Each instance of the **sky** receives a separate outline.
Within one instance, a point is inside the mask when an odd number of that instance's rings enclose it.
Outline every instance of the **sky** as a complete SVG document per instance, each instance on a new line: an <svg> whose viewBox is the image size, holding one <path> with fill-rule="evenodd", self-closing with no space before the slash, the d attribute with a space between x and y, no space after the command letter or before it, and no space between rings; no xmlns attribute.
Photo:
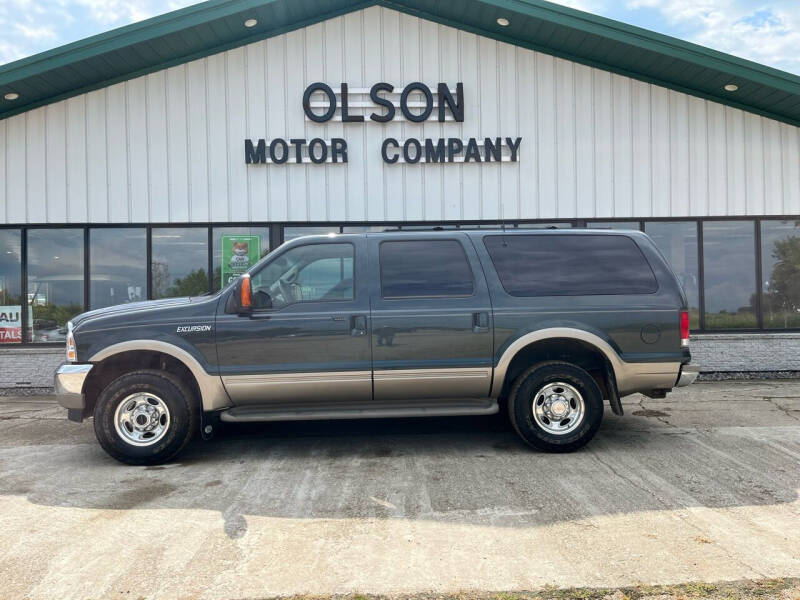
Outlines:
<svg viewBox="0 0 800 600"><path fill-rule="evenodd" d="M800 75L800 0L557 0L562 4L680 38ZM197 2L190 0L0 0L0 65L58 46Z"/></svg>

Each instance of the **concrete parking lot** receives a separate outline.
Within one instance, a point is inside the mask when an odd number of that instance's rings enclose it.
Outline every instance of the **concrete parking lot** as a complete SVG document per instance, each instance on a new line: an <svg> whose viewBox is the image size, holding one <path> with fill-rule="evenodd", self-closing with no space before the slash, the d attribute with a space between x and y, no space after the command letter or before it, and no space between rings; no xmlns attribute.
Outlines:
<svg viewBox="0 0 800 600"><path fill-rule="evenodd" d="M91 422L75 426L49 398L0 398L0 585L2 598L257 598L291 594L452 592L460 590L537 590L546 585L606 587L800 576L800 382L733 382L697 384L657 401L636 396L626 399L626 417L607 414L597 438L585 450L566 456L532 452L519 442L503 418L299 423L230 428L211 442L194 442L175 464L158 467L124 467L106 456L94 440Z"/></svg>

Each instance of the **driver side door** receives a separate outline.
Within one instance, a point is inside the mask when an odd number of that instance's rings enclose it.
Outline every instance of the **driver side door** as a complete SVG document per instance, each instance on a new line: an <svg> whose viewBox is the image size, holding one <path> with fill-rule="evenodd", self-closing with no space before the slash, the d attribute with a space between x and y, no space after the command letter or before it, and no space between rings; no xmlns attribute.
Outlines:
<svg viewBox="0 0 800 600"><path fill-rule="evenodd" d="M254 308L250 316L225 313L224 301L220 303L216 329L218 359L223 383L233 402L238 405L253 405L287 401L308 402L368 401L372 399L371 360L369 338L369 299L367 291L354 284L365 277L364 239L332 240L301 243L288 247L251 276Z"/></svg>

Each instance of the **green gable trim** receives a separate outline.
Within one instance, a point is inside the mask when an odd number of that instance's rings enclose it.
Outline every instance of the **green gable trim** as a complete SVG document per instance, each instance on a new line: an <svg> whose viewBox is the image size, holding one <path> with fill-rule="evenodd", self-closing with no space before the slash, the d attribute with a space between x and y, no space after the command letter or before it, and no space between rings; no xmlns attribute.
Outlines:
<svg viewBox="0 0 800 600"><path fill-rule="evenodd" d="M469 32L700 97L794 125L800 125L800 77L772 68L650 31L540 0L461 0L455 3L432 0L211 0L44 52L0 67L0 119L133 78L275 36L373 5L378 5ZM243 21L252 16L260 22L253 30L243 27ZM13 102L2 99L10 90L22 94L19 100ZM740 89L732 94L722 90L725 83L735 83ZM500 27L495 20L502 15L512 23L507 27Z"/></svg>

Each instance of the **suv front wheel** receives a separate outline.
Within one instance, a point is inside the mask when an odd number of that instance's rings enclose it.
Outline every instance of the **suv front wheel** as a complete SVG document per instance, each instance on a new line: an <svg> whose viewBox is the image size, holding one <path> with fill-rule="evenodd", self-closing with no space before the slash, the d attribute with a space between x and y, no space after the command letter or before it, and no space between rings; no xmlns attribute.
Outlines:
<svg viewBox="0 0 800 600"><path fill-rule="evenodd" d="M550 452L569 452L581 448L593 438L601 423L603 412L603 403L601 391L593 378L587 371L570 363L553 361L540 363L523 372L514 382L508 400L509 417L514 428L526 443L538 449Z"/></svg>
<svg viewBox="0 0 800 600"><path fill-rule="evenodd" d="M96 436L103 449L114 458L124 463L134 465L150 465L166 462L178 454L190 440L196 428L198 412L191 391L180 379L170 373L156 370L139 370L121 376L106 386L100 394L94 409L94 427Z"/></svg>

